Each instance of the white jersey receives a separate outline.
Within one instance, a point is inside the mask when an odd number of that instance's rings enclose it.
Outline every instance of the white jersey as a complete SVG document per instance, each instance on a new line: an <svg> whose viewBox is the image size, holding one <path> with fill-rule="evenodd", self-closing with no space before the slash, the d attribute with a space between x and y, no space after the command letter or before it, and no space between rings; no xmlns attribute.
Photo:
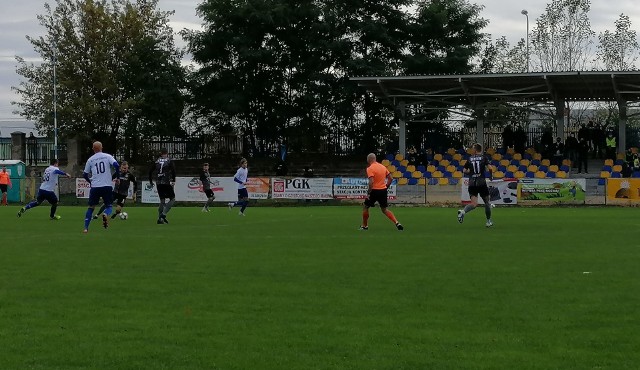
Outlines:
<svg viewBox="0 0 640 370"><path fill-rule="evenodd" d="M90 174L92 188L112 186L112 179L111 166L118 162L110 154L99 152L91 156L87 162L84 171L85 173Z"/></svg>
<svg viewBox="0 0 640 370"><path fill-rule="evenodd" d="M57 186L58 182L58 175L62 175L65 176L66 174L57 167L52 165L44 170L42 178L42 182L40 188L42 190L54 192Z"/></svg>
<svg viewBox="0 0 640 370"><path fill-rule="evenodd" d="M237 171L234 177L234 179L236 179L241 182L239 183L238 184L238 189L244 189L245 187L244 183L247 181L248 174L248 170L249 169L240 167Z"/></svg>

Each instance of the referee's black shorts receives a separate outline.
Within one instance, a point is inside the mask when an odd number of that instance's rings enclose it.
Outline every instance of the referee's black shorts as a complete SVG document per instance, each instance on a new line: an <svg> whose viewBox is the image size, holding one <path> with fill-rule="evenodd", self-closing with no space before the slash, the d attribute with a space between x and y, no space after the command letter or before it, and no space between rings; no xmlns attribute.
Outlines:
<svg viewBox="0 0 640 370"><path fill-rule="evenodd" d="M364 200L364 205L368 207L374 207L377 201L381 208L387 208L388 204L388 192L386 188L384 189L373 189L370 194L368 198Z"/></svg>

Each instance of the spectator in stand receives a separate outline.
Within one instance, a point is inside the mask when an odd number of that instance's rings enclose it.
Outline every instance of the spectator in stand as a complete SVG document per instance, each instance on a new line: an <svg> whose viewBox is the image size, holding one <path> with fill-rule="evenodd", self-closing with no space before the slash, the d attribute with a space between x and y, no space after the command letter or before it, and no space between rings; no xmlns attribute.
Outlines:
<svg viewBox="0 0 640 370"><path fill-rule="evenodd" d="M285 161L280 160L277 164L275 168L275 172L276 176L286 176L288 172L288 169Z"/></svg>
<svg viewBox="0 0 640 370"><path fill-rule="evenodd" d="M635 171L640 171L640 155L639 157L638 153L634 153L633 156L632 165L632 169L635 173Z"/></svg>
<svg viewBox="0 0 640 370"><path fill-rule="evenodd" d="M578 154L578 173L582 173L582 169L584 166L584 172L588 174L588 165L587 167L589 152L589 145L585 138L583 137L579 139Z"/></svg>
<svg viewBox="0 0 640 370"><path fill-rule="evenodd" d="M503 148L504 148L506 152L506 149L511 147L512 149L514 146L515 138L515 134L510 124L507 124L503 130L502 135Z"/></svg>
<svg viewBox="0 0 640 370"><path fill-rule="evenodd" d="M606 159L616 160L616 154L617 142L616 138L613 134L613 131L609 131L605 140L606 144Z"/></svg>
<svg viewBox="0 0 640 370"><path fill-rule="evenodd" d="M528 136L523 127L524 126L518 126L514 134L514 148L516 152L520 153L524 153L527 142Z"/></svg>
<svg viewBox="0 0 640 370"><path fill-rule="evenodd" d="M573 168L577 168L577 160L579 143L576 138L574 133L570 133L565 142L565 150L566 156L571 162Z"/></svg>
<svg viewBox="0 0 640 370"><path fill-rule="evenodd" d="M303 177L306 178L312 178L314 175L313 169L309 166L308 165L304 167Z"/></svg>
<svg viewBox="0 0 640 370"><path fill-rule="evenodd" d="M589 145L590 139L590 133L587 127L583 124L582 123L578 132L578 141L581 142L583 138L587 144L588 145Z"/></svg>
<svg viewBox="0 0 640 370"><path fill-rule="evenodd" d="M561 166L563 158L564 158L565 146L560 137L556 137L556 141L553 145L553 155L552 159L554 164L558 166Z"/></svg>
<svg viewBox="0 0 640 370"><path fill-rule="evenodd" d="M37 151L37 139L31 131L29 137L28 136L26 140L28 151L27 149L28 157L28 161L30 166L37 165L38 160Z"/></svg>
<svg viewBox="0 0 640 370"><path fill-rule="evenodd" d="M594 148L593 146L594 154L594 158L602 159L604 157L602 152L603 152L605 146L606 136L604 128L601 124L597 124L593 131L593 138Z"/></svg>
<svg viewBox="0 0 640 370"><path fill-rule="evenodd" d="M418 158L417 152L414 146L412 146L408 149L407 154L408 165L413 165L415 166L417 164Z"/></svg>
<svg viewBox="0 0 640 370"><path fill-rule="evenodd" d="M595 146L595 140L596 130L594 122L590 119L587 125L587 129L589 133L589 141L588 143L590 147L590 149L593 153L594 156L595 154L595 150L594 152Z"/></svg>
<svg viewBox="0 0 640 370"><path fill-rule="evenodd" d="M543 157L551 160L554 154L554 150L553 136L550 128L545 128L541 138L542 153Z"/></svg>

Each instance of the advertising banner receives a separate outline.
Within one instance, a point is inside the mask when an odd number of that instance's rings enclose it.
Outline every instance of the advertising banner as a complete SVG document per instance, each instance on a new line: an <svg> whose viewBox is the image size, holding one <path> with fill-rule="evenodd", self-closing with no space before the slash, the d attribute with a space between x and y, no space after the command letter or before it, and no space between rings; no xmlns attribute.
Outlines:
<svg viewBox="0 0 640 370"><path fill-rule="evenodd" d="M76 185L76 189L75 193L77 198L81 198L87 199L89 198L90 184L83 178L76 178L75 181ZM133 199L133 183L129 186L127 199Z"/></svg>
<svg viewBox="0 0 640 370"><path fill-rule="evenodd" d="M205 202L207 199L202 187L199 177L177 177L174 189L176 196L176 201L187 202ZM211 177L212 182L211 187L215 195L215 202L235 202L237 199L237 183L234 182L232 177ZM142 203L158 203L159 201L156 186L151 187L148 181L142 182ZM257 196L264 197L264 190L261 191ZM264 198L255 198L259 200Z"/></svg>
<svg viewBox="0 0 640 370"><path fill-rule="evenodd" d="M493 204L510 205L517 204L518 197L517 196L518 179L502 179L500 180L492 180L487 182L489 189L490 202ZM468 190L469 178L463 178L461 184L461 199L463 204L470 203L470 196ZM484 204L484 201L478 196L478 204Z"/></svg>
<svg viewBox="0 0 640 370"><path fill-rule="evenodd" d="M272 192L272 198L277 199L333 199L333 178L291 178L293 179L271 178Z"/></svg>
<svg viewBox="0 0 640 370"><path fill-rule="evenodd" d="M364 199L367 197L368 183L368 179L360 178L333 178L333 193L335 199ZM394 180L388 190L388 200L395 200L397 195L396 180Z"/></svg>
<svg viewBox="0 0 640 370"><path fill-rule="evenodd" d="M247 181L246 187L249 194L249 199L268 199L269 195L270 185L270 178L249 178Z"/></svg>
<svg viewBox="0 0 640 370"><path fill-rule="evenodd" d="M519 199L521 201L557 202L584 203L585 201L586 179L533 179L527 178L520 180L518 187Z"/></svg>
<svg viewBox="0 0 640 370"><path fill-rule="evenodd" d="M636 178L608 178L606 186L606 200L607 204L634 204L640 202L640 179Z"/></svg>

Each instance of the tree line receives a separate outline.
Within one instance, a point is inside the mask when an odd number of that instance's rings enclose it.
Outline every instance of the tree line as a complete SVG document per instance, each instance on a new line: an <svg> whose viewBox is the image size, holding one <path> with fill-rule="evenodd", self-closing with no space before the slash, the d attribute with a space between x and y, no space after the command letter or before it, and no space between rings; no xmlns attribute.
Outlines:
<svg viewBox="0 0 640 370"><path fill-rule="evenodd" d="M21 100L15 103L22 117L35 121L40 133L53 131L53 83L57 85L57 117L60 135L85 140L100 139L110 151L125 145L134 158L143 139L163 137L210 136L231 134L242 135L246 144L259 152L284 141L293 150L313 152L324 146L337 153L346 140L360 152L379 150L395 135L396 112L348 81L351 76L455 74L527 71L525 62L534 59L538 70L584 69L592 34L588 22L589 0L553 0L532 31L532 52L527 56L523 40L512 48L504 37L494 40L483 31L489 21L481 17L483 7L463 0L259 0L203 0L196 9L203 24L202 30L182 30L179 35L188 43L185 50L176 47L169 21L172 12L160 11L157 0L56 0L37 18L45 31L43 37L26 37L43 59L42 63L29 63L18 57L18 74L24 79L15 89ZM621 15L615 30L601 35L597 58L608 68L632 68L639 47L627 16ZM419 137L434 127L410 126L409 137ZM445 109L426 118L445 123ZM557 52L562 48L573 51L568 61L566 54ZM51 81L55 65L57 81Z"/></svg>

